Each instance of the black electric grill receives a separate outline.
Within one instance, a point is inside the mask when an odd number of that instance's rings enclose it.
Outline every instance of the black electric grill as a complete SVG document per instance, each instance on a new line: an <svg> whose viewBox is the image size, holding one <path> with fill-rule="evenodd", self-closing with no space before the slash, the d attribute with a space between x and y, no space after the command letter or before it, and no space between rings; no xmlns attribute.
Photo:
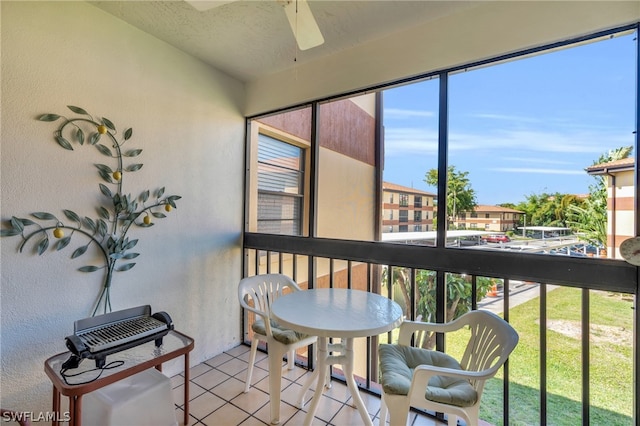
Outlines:
<svg viewBox="0 0 640 426"><path fill-rule="evenodd" d="M162 346L162 339L173 327L170 316L165 312L158 312L151 315L151 306L146 305L74 321L74 334L65 338L65 344L70 351L81 360L85 358L95 359L96 367L102 368L105 364L107 355L111 354L154 340L156 346Z"/></svg>

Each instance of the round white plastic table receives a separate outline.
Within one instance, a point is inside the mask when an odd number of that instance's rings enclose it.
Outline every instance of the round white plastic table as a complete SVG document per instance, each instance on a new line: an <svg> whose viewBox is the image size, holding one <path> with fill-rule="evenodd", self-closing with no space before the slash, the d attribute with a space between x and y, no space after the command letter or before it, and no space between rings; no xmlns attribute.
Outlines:
<svg viewBox="0 0 640 426"><path fill-rule="evenodd" d="M402 310L396 302L380 295L359 290L341 289L326 289L322 288L294 292L283 296L274 301L271 307L271 317L285 327L307 334L318 336L318 365L301 394L300 409L304 404L304 395L314 379L318 378L315 394L305 420L304 425L310 425L321 397L330 365L339 364L343 366L348 387L365 425L372 425L372 421L360 396L353 374L353 338L379 335L399 326L403 318ZM341 344L328 346L328 338L341 338ZM339 356L331 355L332 352L341 352ZM279 376L273 380L281 380Z"/></svg>

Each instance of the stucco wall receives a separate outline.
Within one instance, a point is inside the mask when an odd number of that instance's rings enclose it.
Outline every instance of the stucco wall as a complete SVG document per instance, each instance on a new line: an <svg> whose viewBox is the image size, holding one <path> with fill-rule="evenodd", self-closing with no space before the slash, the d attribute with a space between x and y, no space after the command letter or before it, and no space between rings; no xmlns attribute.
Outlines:
<svg viewBox="0 0 640 426"><path fill-rule="evenodd" d="M109 118L119 129L134 128L129 147L144 149L138 160L145 165L140 171L124 176L125 191L137 195L143 190L166 186L166 193L182 195L177 208L149 229L135 228L130 231L131 238L139 238L137 265L129 271L115 274L112 292L113 310L146 304L170 314L177 329L195 338L195 349L191 356L192 366L240 343L240 314L235 290L241 274L241 251L244 119L241 113L244 90L242 84L84 2L1 2L1 216L3 223L12 216L27 217L31 212L46 211L63 218L62 209L70 209L83 216L97 217L95 207L100 196L98 185L101 181L93 164L110 161L90 146L77 147L73 152L62 149L52 138L58 123L37 122L34 118L43 113L73 115L66 105L81 106L96 116ZM88 254L72 261L69 256L82 239L74 237L67 249L38 256L29 249L17 254L19 237L1 238L1 407L36 412L50 410L51 386L42 368L45 358L65 350L64 337L72 333L74 321L88 316L101 285L102 273L78 273L77 268L97 259ZM180 361L164 365L168 375L182 371Z"/></svg>
<svg viewBox="0 0 640 426"><path fill-rule="evenodd" d="M375 225L375 168L369 165L328 149L321 149L319 161L321 165L319 172L318 193L317 232L319 237L330 238L364 240L374 241L376 237L374 233Z"/></svg>

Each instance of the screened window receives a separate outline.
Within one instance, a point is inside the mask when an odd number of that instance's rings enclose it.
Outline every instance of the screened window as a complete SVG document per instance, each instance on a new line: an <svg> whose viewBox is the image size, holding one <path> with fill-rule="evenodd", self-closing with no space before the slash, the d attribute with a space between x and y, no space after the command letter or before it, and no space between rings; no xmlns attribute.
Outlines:
<svg viewBox="0 0 640 426"><path fill-rule="evenodd" d="M278 234L295 235L301 235L301 215L303 210L304 166L304 149L260 133L258 143L258 232Z"/></svg>

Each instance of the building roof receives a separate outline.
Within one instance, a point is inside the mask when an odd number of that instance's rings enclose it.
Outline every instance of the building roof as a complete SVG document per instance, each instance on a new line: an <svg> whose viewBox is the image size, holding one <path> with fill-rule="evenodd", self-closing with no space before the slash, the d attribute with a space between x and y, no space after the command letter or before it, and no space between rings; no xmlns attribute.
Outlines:
<svg viewBox="0 0 640 426"><path fill-rule="evenodd" d="M634 171L635 159L632 157L622 159L605 163L596 164L586 168L587 173L591 175L597 175L620 172L627 171Z"/></svg>
<svg viewBox="0 0 640 426"><path fill-rule="evenodd" d="M489 212L512 213L523 213L525 212L505 207L498 206L492 205L477 205L474 209L475 212Z"/></svg>
<svg viewBox="0 0 640 426"><path fill-rule="evenodd" d="M381 241L386 242L393 242L402 241L406 242L411 241L419 241L430 240L434 241L437 237L437 231L427 231L425 232L404 232L382 233L381 237ZM457 238L479 236L490 234L494 234L495 232L472 230L446 230L446 238Z"/></svg>
<svg viewBox="0 0 640 426"><path fill-rule="evenodd" d="M567 227L563 227L543 226L523 226L525 227L520 227L520 229L544 231L556 231L565 230L569 230L571 229Z"/></svg>
<svg viewBox="0 0 640 426"><path fill-rule="evenodd" d="M383 182L383 191L400 192L416 194L420 195L424 195L436 198L436 194L424 191L417 189L404 186L388 182Z"/></svg>

